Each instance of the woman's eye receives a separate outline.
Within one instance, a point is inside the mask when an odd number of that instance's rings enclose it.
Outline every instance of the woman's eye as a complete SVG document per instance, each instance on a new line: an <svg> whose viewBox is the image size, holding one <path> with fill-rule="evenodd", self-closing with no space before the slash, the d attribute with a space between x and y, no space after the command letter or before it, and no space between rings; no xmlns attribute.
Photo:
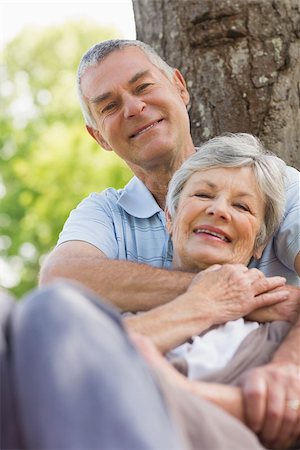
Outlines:
<svg viewBox="0 0 300 450"><path fill-rule="evenodd" d="M203 193L195 193L194 195L195 197L204 198L212 198L211 194Z"/></svg>
<svg viewBox="0 0 300 450"><path fill-rule="evenodd" d="M244 204L242 204L238 203L233 206L238 207L236 208L240 209L244 211L249 212L250 210L248 206Z"/></svg>

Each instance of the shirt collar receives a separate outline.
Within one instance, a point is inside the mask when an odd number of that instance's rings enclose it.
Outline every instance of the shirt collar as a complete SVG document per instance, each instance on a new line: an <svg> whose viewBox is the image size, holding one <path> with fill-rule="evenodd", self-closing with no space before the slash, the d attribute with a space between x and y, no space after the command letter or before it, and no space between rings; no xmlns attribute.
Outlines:
<svg viewBox="0 0 300 450"><path fill-rule="evenodd" d="M125 187L117 203L129 214L135 217L140 218L148 218L152 216L157 213L161 212L162 210L151 193L143 183L138 178L134 176Z"/></svg>

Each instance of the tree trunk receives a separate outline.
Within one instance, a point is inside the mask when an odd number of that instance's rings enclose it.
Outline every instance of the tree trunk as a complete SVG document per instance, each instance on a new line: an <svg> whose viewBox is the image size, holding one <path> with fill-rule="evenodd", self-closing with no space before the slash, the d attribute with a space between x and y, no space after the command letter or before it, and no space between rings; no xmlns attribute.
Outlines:
<svg viewBox="0 0 300 450"><path fill-rule="evenodd" d="M185 77L191 96L190 116L193 139L196 145L209 138L224 132L249 132L259 137L269 149L275 152L289 164L300 168L300 31L300 0L133 0L137 38L152 45L171 66L179 68Z"/></svg>

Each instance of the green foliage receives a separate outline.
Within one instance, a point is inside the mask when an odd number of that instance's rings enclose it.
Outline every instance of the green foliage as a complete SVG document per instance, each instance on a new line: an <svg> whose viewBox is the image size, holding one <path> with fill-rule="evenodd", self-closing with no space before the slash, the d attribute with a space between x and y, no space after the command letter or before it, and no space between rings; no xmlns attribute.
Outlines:
<svg viewBox="0 0 300 450"><path fill-rule="evenodd" d="M72 22L60 27L50 27L42 31L33 29L25 30L7 46L1 56L5 63L1 67L1 86L0 159L0 283L7 287L18 297L37 285L37 278L41 260L55 245L60 231L70 211L87 195L93 191L99 191L109 186L122 187L131 177L130 171L113 153L102 150L87 134L77 98L76 89L76 71L82 54L96 42L115 37L112 30L100 29L94 24L82 22ZM4 263L9 265L12 271L5 272Z"/></svg>

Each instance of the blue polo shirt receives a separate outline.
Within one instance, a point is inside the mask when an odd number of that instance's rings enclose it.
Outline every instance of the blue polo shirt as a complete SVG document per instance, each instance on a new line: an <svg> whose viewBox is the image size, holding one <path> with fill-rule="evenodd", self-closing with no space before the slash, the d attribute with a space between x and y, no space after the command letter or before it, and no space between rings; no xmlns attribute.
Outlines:
<svg viewBox="0 0 300 450"><path fill-rule="evenodd" d="M72 240L84 241L93 245L102 251L108 258L126 260L148 264L161 268L170 268L172 261L172 244L165 227L165 216L163 210L159 207L150 191L146 187L138 178L133 177L124 189L116 190L112 188L107 189L101 193L93 193L81 202L76 209L71 212L59 237L58 244ZM299 278L294 270L294 262L297 254L300 250L300 192L299 171L287 166L286 206L284 219L279 230L269 243L264 251L261 260L252 260L249 267L256 267L268 276L277 275L285 276L289 284L299 284Z"/></svg>
<svg viewBox="0 0 300 450"><path fill-rule="evenodd" d="M167 232L164 212L159 206L151 193L138 178L133 177L124 189L116 190L112 188L107 189L100 193L93 193L81 202L76 209L71 212L59 237L58 244L72 240L78 240L87 242L99 248L108 258L126 260L147 264L161 268L170 268L172 261L172 243Z"/></svg>

